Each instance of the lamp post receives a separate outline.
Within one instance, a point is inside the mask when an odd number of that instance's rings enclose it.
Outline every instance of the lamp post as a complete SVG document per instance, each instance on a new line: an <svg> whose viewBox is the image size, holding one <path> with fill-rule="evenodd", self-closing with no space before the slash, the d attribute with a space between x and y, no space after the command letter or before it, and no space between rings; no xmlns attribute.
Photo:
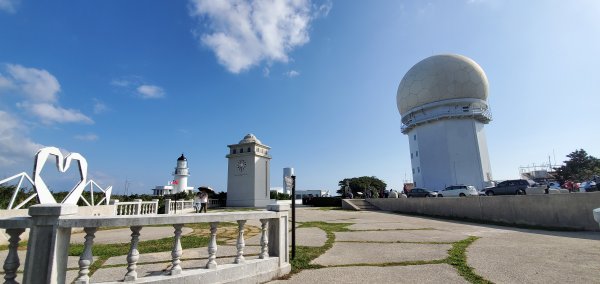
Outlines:
<svg viewBox="0 0 600 284"><path fill-rule="evenodd" d="M296 251L295 238L296 225L295 218L295 195L296 181L296 177L297 176L293 175L291 176L292 180L292 186L291 190L292 196L292 204L291 202L292 210L292 246L291 259L293 260L295 257L295 249Z"/></svg>

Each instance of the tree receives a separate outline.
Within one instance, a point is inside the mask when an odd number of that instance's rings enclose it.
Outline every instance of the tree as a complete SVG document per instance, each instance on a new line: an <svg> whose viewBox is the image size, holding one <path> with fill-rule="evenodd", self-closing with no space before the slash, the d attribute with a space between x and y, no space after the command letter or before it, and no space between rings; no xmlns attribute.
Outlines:
<svg viewBox="0 0 600 284"><path fill-rule="evenodd" d="M368 177L370 176L361 176L363 177L347 178L340 180L338 184L341 188L336 192L339 194L344 194L344 188L347 181L354 196L356 196L357 192L365 193L369 189L374 189L378 191L382 191L386 189L387 184L383 181L374 176Z"/></svg>
<svg viewBox="0 0 600 284"><path fill-rule="evenodd" d="M594 157L587 154L586 150L580 149L566 155L570 159L564 162L565 164L560 167L555 169L556 171L556 178L562 183L568 180L571 180L576 182L580 182L591 179L596 175L600 175L600 159Z"/></svg>

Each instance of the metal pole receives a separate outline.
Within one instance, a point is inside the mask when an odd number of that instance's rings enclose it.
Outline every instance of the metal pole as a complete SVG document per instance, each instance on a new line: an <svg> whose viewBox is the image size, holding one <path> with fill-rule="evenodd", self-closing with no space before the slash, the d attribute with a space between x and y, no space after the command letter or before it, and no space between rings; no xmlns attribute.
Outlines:
<svg viewBox="0 0 600 284"><path fill-rule="evenodd" d="M291 259L293 260L295 257L295 252L296 248L295 241L295 234L296 228L295 223L296 225L295 218L295 200L296 202L295 193L296 181L296 177L297 176L293 175L291 176L292 180L292 204L291 202L292 210L292 232L291 236L292 240L292 244Z"/></svg>

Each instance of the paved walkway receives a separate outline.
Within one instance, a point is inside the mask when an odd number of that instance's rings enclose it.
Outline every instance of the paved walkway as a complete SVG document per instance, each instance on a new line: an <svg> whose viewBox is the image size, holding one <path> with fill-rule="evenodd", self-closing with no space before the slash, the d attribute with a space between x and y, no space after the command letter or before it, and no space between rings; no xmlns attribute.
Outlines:
<svg viewBox="0 0 600 284"><path fill-rule="evenodd" d="M277 280L270 283L469 283L459 272L445 260L448 256L448 251L456 242L474 236L479 238L466 248L467 264L473 268L473 273L487 280L497 283L600 283L600 232L559 232L492 226L394 214L385 212L360 212L337 210L326 211L313 208L302 208L297 211L297 222L319 221L329 223L348 223L347 231L336 232L333 247L311 262L321 268L304 270L286 280ZM170 268L170 252L140 254L138 269L140 277L154 275ZM115 281L121 280L126 271L126 256L108 258L91 278L92 282ZM297 245L302 246L319 247L325 245L327 238L326 232L316 227L297 229ZM182 267L187 268L201 267L207 262L207 249L184 249ZM127 229L100 231L105 236L96 240L102 243L128 243L130 237ZM218 248L218 263L232 263L236 250L234 241L229 240ZM248 234L245 252L247 259L257 258L259 247L259 235ZM172 228L157 228L143 228L142 234L155 239L172 236ZM75 279L77 272L77 257L70 257L68 279ZM0 253L0 259L5 257L5 251ZM260 225L249 222L250 227ZM75 233L72 240L79 239Z"/></svg>

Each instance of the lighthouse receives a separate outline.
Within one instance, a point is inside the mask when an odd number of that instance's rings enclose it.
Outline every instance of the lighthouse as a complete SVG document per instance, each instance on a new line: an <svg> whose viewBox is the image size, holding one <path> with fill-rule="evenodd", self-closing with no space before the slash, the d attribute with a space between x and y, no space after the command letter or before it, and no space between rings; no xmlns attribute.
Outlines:
<svg viewBox="0 0 600 284"><path fill-rule="evenodd" d="M153 195L158 196L169 194L174 194L182 192L189 192L193 191L194 187L188 187L188 183L189 171L187 159L182 152L180 157L177 159L177 163L173 173L172 174L174 179L164 186L157 186L152 189Z"/></svg>
<svg viewBox="0 0 600 284"><path fill-rule="evenodd" d="M177 165L173 173L174 178L172 183L173 187L173 193L178 193L190 190L193 190L193 187L188 188L188 181L189 171L187 163L187 159L182 152L182 154L177 160Z"/></svg>

